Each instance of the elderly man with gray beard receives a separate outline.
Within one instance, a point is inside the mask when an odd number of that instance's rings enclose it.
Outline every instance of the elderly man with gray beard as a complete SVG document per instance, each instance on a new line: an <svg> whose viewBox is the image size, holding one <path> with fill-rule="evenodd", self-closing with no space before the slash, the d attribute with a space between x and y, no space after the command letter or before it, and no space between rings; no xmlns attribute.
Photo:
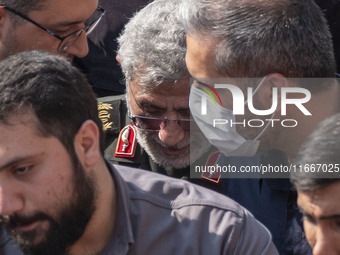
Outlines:
<svg viewBox="0 0 340 255"><path fill-rule="evenodd" d="M195 162L200 165L214 164L219 154L208 142L191 119L189 107L190 77L185 64L185 54L186 50L185 31L179 20L178 2L168 3L172 7L159 9L151 13L142 10L134 16L126 26L118 41L119 46L117 60L120 64L126 80L126 99L127 109L124 109L125 98L116 96L100 98L100 115L104 121L104 126L108 128L107 132L105 156L112 162L136 167L191 181L215 190L219 191L219 175L202 174L201 178L190 179L190 163ZM117 125L121 131L117 138L117 133L111 131L117 129ZM118 103L121 110L119 113L115 112ZM107 118L110 113L111 121Z"/></svg>

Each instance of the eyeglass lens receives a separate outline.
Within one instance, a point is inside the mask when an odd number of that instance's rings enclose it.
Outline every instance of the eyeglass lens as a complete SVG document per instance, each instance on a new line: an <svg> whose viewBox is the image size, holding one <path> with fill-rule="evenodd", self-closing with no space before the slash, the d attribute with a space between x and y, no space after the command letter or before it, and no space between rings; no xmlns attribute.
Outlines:
<svg viewBox="0 0 340 255"><path fill-rule="evenodd" d="M61 41L59 46L58 49L59 52L63 52L67 50L80 36L83 31L84 30L78 30L71 34L66 37Z"/></svg>
<svg viewBox="0 0 340 255"><path fill-rule="evenodd" d="M81 35L85 30L87 36L88 35L94 30L94 29L98 24L104 15L104 11L103 11L96 9L96 10L91 16L88 20L85 21L85 28L81 30L75 31L76 32L70 34L63 39L57 49L60 52L65 52Z"/></svg>

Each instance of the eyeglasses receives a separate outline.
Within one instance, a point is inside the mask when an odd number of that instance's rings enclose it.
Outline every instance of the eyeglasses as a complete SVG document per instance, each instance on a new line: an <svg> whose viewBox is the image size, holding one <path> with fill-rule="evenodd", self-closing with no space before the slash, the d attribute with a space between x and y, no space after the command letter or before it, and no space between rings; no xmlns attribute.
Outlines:
<svg viewBox="0 0 340 255"><path fill-rule="evenodd" d="M157 131L165 128L165 127L167 123L176 122L178 126L182 128L184 130L190 130L190 123L194 120L188 119L184 119L172 120L161 118L156 118L141 116L130 116L134 125L139 128L148 130Z"/></svg>
<svg viewBox="0 0 340 255"><path fill-rule="evenodd" d="M90 34L100 21L106 12L104 8L97 6L96 11L100 12L101 13L97 16L93 14L86 22L85 20L85 28L75 31L63 37L60 36L31 19L25 15L9 7L5 6L3 6L3 8L22 18L31 23L55 37L61 41L57 49L58 52L66 52L69 47L79 38L83 31L84 32L88 35Z"/></svg>

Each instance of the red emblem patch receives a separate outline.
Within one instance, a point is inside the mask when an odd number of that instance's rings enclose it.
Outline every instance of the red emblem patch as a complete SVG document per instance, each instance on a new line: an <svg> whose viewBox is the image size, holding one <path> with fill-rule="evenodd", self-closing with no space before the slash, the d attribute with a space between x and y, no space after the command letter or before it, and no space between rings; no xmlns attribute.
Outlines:
<svg viewBox="0 0 340 255"><path fill-rule="evenodd" d="M136 128L131 124L129 124L122 129L119 135L114 155L116 157L128 157L132 158L135 154L137 141L136 140Z"/></svg>
<svg viewBox="0 0 340 255"><path fill-rule="evenodd" d="M216 172L203 172L201 175L201 179L205 180L212 183L219 185L221 181L220 178L221 178L221 174L220 173L215 171ZM219 151L214 151L216 152L212 152L207 159L205 165L207 166L211 166L215 165L218 159L221 154Z"/></svg>

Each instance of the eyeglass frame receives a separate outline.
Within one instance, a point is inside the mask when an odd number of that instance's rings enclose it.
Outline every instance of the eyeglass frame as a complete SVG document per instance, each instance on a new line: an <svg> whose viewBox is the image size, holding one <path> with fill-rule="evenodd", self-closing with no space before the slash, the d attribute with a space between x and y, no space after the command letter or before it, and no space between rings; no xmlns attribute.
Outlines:
<svg viewBox="0 0 340 255"><path fill-rule="evenodd" d="M138 128L145 130L155 131L159 131L162 129L164 129L167 123L176 122L178 126L178 127L182 128L181 123L182 122L190 122L190 123L194 121L193 119L182 119L172 120L164 118L149 117L145 116L133 115L129 115L129 117L132 121L134 126L135 126ZM139 127L135 124L135 118L138 118L152 120L157 120L161 121L159 127L159 129L150 129ZM161 124L164 123L164 127L162 128L161 129Z"/></svg>
<svg viewBox="0 0 340 255"><path fill-rule="evenodd" d="M38 27L53 36L61 41L58 46L57 49L58 52L65 52L68 48L70 46L78 39L83 31L88 35L96 26L102 18L105 15L106 11L105 9L98 5L95 10L102 12L93 22L84 28L79 30L77 30L63 37L62 37L41 25L35 21L23 14L10 7L5 6L1 6L5 9ZM63 42L66 38L78 33L79 33L79 35L71 44L67 45L66 49L64 46L60 51L60 47ZM96 23L97 23L92 29L89 33L87 32L91 26Z"/></svg>

